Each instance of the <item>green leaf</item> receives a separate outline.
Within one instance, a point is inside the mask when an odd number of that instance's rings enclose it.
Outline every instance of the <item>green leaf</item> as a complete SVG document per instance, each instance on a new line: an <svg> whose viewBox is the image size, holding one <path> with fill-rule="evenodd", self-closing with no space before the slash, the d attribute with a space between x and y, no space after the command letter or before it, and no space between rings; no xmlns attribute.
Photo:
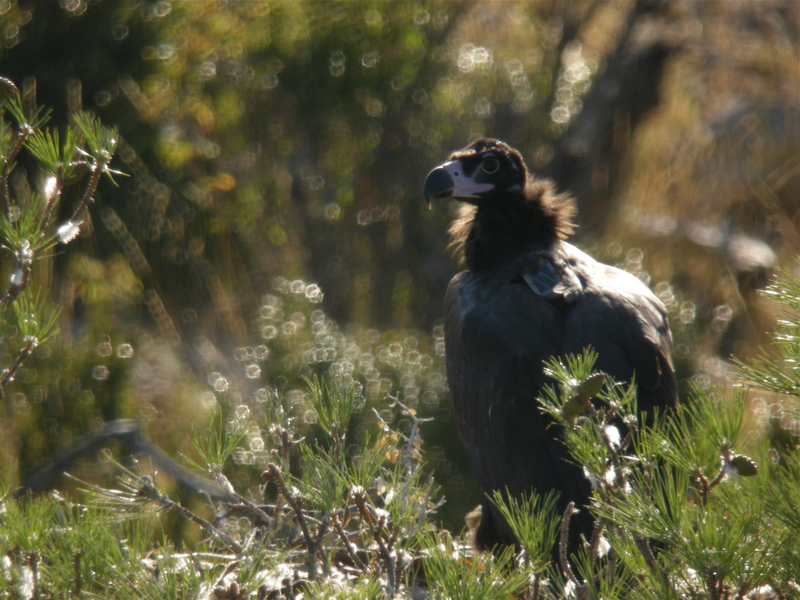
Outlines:
<svg viewBox="0 0 800 600"><path fill-rule="evenodd" d="M530 561L534 573L538 574L543 572L550 558L552 550L557 540L561 522L556 507L559 493L551 491L544 495L540 495L532 492L517 499L512 498L507 494L495 491L490 498L508 524Z"/></svg>
<svg viewBox="0 0 800 600"><path fill-rule="evenodd" d="M458 548L449 536L441 537L433 532L421 537L423 544L422 550L423 556L422 562L430 590L430 597L439 600L497 600L521 593L528 582L528 573L516 568L514 550L511 546L495 554L478 554L468 557L463 552L464 548Z"/></svg>
<svg viewBox="0 0 800 600"><path fill-rule="evenodd" d="M317 377L311 378L303 377L309 389L311 407L321 428L321 433L331 441L334 454L340 454L348 444L347 435L351 419L360 406L360 402L357 401L355 391L352 385L344 386L336 382L331 383L327 380L321 380Z"/></svg>
<svg viewBox="0 0 800 600"><path fill-rule="evenodd" d="M778 269L777 273L763 294L784 306L785 310L771 336L772 344L770 350L761 350L758 356L747 361L733 360L740 379L758 388L800 398L800 279L787 269ZM800 256L795 260L800 266Z"/></svg>
<svg viewBox="0 0 800 600"><path fill-rule="evenodd" d="M62 308L47 300L47 291L40 289L34 292L27 288L11 306L15 316L15 322L21 337L35 341L34 346L45 343L57 335L59 330L56 324Z"/></svg>
<svg viewBox="0 0 800 600"><path fill-rule="evenodd" d="M43 129L33 134L28 142L28 148L35 158L41 162L46 169L64 181L71 179L76 171L75 161L77 156L77 147L74 133L71 128L67 128L62 141L57 130Z"/></svg>
<svg viewBox="0 0 800 600"><path fill-rule="evenodd" d="M234 420L226 425L221 412L213 412L210 417L207 427L203 434L193 430L192 443L194 448L203 464L201 465L189 460L193 466L214 472L221 471L223 467L235 449L240 446L246 434L244 423L239 420Z"/></svg>
<svg viewBox="0 0 800 600"><path fill-rule="evenodd" d="M5 101L4 107L17 123L21 130L26 130L32 133L44 126L50 118L51 111L42 107L37 107L32 114L26 114L23 100L20 94L12 92Z"/></svg>
<svg viewBox="0 0 800 600"><path fill-rule="evenodd" d="M73 118L73 122L75 126L82 135L89 149L90 153L95 159L107 165L116 148L118 137L118 130L114 127L104 127L99 120L89 113L85 112L77 113Z"/></svg>

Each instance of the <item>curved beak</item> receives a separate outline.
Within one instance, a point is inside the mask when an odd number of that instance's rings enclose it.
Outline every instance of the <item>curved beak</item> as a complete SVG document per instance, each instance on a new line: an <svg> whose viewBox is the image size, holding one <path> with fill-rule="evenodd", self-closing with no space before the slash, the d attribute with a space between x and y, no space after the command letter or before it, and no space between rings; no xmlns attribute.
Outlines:
<svg viewBox="0 0 800 600"><path fill-rule="evenodd" d="M463 199L478 198L481 193L494 189L494 185L486 183L476 183L472 178L465 175L462 163L458 160L453 160L433 169L426 178L424 185L424 194L426 202L430 208L433 199L452 198Z"/></svg>

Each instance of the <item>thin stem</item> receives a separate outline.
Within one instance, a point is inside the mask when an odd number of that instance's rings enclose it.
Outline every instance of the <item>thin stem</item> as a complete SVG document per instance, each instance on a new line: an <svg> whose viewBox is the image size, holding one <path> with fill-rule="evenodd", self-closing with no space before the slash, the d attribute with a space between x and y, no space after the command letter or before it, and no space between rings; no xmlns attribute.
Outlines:
<svg viewBox="0 0 800 600"><path fill-rule="evenodd" d="M106 166L111 157L105 158L105 156L100 159L95 159L91 164L90 168L91 172L91 176L85 192L79 204L75 210L70 220L76 222L92 201L98 185L102 173L106 171Z"/></svg>
<svg viewBox="0 0 800 600"><path fill-rule="evenodd" d="M238 557L241 557L243 553L241 547L228 535L214 526L209 522L203 519L184 507L176 503L165 495L160 493L149 480L149 478L141 477L138 478L139 486L139 494L179 513L186 519L194 522L229 546Z"/></svg>
<svg viewBox="0 0 800 600"><path fill-rule="evenodd" d="M731 458L731 454L730 449L726 449L724 455L720 456L722 463L720 470L716 477L712 481L708 483L708 491L712 490L715 487L721 483L727 476L727 472L725 467L730 463Z"/></svg>
<svg viewBox="0 0 800 600"><path fill-rule="evenodd" d="M215 477L217 482L222 486L229 495L257 517L265 523L270 522L270 515L261 507L255 504L237 492L229 481L221 472L217 472Z"/></svg>
<svg viewBox="0 0 800 600"><path fill-rule="evenodd" d="M5 391L5 386L15 378L17 372L23 363L36 347L37 343L34 338L30 338L24 344L11 367L5 371L0 379L0 396L5 406L6 417L11 417L11 404L6 400Z"/></svg>
<svg viewBox="0 0 800 600"><path fill-rule="evenodd" d="M62 175L55 175L55 182L54 189L46 200L46 204L44 212L42 230L44 231L48 226L52 218L52 213L58 199L61 197L63 184ZM63 170L60 166L59 171Z"/></svg>
<svg viewBox="0 0 800 600"><path fill-rule="evenodd" d="M695 480L699 482L701 487L701 492L702 506L706 506L708 498L709 486L708 480L699 468L695 474Z"/></svg>
<svg viewBox="0 0 800 600"><path fill-rule="evenodd" d="M5 157L0 178L0 207L7 220L11 220L10 206L9 201L9 193L8 176L10 171L9 166L15 161L16 157L29 137L35 132L28 124L23 124L17 133L16 138L7 156Z"/></svg>
<svg viewBox="0 0 800 600"><path fill-rule="evenodd" d="M32 552L25 555L24 558L31 570L31 575L33 587L31 598L34 600L38 600L39 596L39 573L38 566L41 556L36 552Z"/></svg>
<svg viewBox="0 0 800 600"><path fill-rule="evenodd" d="M640 536L635 536L635 543L653 573L659 574L658 567L655 557L646 539Z"/></svg>
<svg viewBox="0 0 800 600"><path fill-rule="evenodd" d="M82 588L81 568L82 550L78 549L74 554L73 558L74 576L75 596L80 597Z"/></svg>
<svg viewBox="0 0 800 600"><path fill-rule="evenodd" d="M9 383L14 380L16 373L19 369L24 361L32 352L32 351L36 346L36 341L31 339L27 341L20 351L11 367L5 371L0 379L0 389L4 388Z"/></svg>
<svg viewBox="0 0 800 600"><path fill-rule="evenodd" d="M296 519L303 535L309 555L309 576L312 580L316 578L316 566L315 545L313 537L312 537L300 502L288 488L282 475L280 467L274 463L270 463L262 474L262 478L266 481L274 480L278 487L279 494L284 497L294 511Z"/></svg>
<svg viewBox="0 0 800 600"><path fill-rule="evenodd" d="M391 598L394 596L396 583L395 562L394 552L392 548L396 539L393 535L385 541L383 533L386 526L386 517L382 515L378 520L373 532L373 536L379 547L380 553L384 563L387 577L387 592Z"/></svg>
<svg viewBox="0 0 800 600"><path fill-rule="evenodd" d="M433 421L433 417L423 418L417 417L416 412L407 407L396 398L389 397L393 400L391 406L398 406L402 413L412 419L409 435L405 436L406 444L404 455L404 481L409 481L413 473L413 453L421 437L419 433L419 425L426 422Z"/></svg>
<svg viewBox="0 0 800 600"><path fill-rule="evenodd" d="M562 568L565 574L572 583L577 587L581 585L573 572L568 560L567 554L569 523L572 516L576 511L574 502L570 502L564 512L562 518L559 546L559 556Z"/></svg>
<svg viewBox="0 0 800 600"><path fill-rule="evenodd" d="M295 441L291 432L279 425L273 425L271 432L279 437L281 441L280 456L282 467L288 467L290 463L291 450L294 445Z"/></svg>
<svg viewBox="0 0 800 600"><path fill-rule="evenodd" d="M716 477L710 482L709 481L708 487L709 491L715 487L725 479L726 475L724 468L722 468Z"/></svg>
<svg viewBox="0 0 800 600"><path fill-rule="evenodd" d="M365 574L368 574L369 570L367 565L359 558L352 548L352 544L343 528L341 521L338 516L335 514L331 516L331 521L335 530L339 536L343 543L348 556L354 565Z"/></svg>
<svg viewBox="0 0 800 600"><path fill-rule="evenodd" d="M2 298L0 298L0 309L11 304L27 286L29 279L34 256L34 252L30 244L27 240L23 240L19 245L16 251L17 260L13 271L10 278L10 283L8 288Z"/></svg>
<svg viewBox="0 0 800 600"><path fill-rule="evenodd" d="M599 522L594 529L590 542L590 563L592 572L594 572L596 563L598 556L600 543L605 526L604 522Z"/></svg>

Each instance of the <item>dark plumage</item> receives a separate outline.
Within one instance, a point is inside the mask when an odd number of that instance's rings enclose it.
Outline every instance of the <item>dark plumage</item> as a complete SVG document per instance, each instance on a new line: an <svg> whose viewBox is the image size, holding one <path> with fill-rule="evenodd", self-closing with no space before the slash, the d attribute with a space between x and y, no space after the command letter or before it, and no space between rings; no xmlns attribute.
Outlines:
<svg viewBox="0 0 800 600"><path fill-rule="evenodd" d="M445 336L447 373L458 431L483 492L507 488L514 496L533 489L541 493L553 489L561 492L561 509L571 500L580 505L587 503L591 488L580 467L568 461L567 452L549 418L539 410L536 398L548 382L542 363L549 357L578 353L590 346L600 355L595 367L621 381L631 381L635 372L640 410L676 406L676 384L671 358L671 337L664 306L646 286L633 275L598 262L564 240L573 231L574 204L569 196L556 193L551 183L530 176L519 152L500 141L480 138L428 174L424 188L426 201L450 197L464 202L451 230L452 246L468 267L450 281L445 300ZM513 535L485 497L475 543L482 549L515 543ZM578 534L591 533L591 517L585 509L574 519L571 545L574 549Z"/></svg>

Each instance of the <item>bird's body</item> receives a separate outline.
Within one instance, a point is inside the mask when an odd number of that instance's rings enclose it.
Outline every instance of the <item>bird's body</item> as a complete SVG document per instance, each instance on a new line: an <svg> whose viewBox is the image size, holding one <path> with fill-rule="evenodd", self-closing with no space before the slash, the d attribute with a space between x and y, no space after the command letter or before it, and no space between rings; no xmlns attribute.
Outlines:
<svg viewBox="0 0 800 600"><path fill-rule="evenodd" d="M457 426L467 454L484 494L507 489L514 497L528 491L560 491L562 508L571 500L580 505L587 503L591 487L580 466L571 463L557 430L535 401L549 382L543 362L552 356L579 354L589 346L599 354L595 368L623 381L637 381L639 406L643 411L676 404L676 385L671 360L671 337L663 304L638 278L624 271L599 263L564 240L571 230L572 204L568 197L554 193L550 184L530 177L518 153L500 141L483 139L452 155L450 161L433 171L426 182L427 198L452 197L466 202L451 230L454 248L463 255L468 269L452 278L445 298L445 335L447 374ZM475 536L480 549L515 543L514 537L491 504L484 498L481 523ZM589 534L592 522L587 511L582 511L573 527L575 533Z"/></svg>

